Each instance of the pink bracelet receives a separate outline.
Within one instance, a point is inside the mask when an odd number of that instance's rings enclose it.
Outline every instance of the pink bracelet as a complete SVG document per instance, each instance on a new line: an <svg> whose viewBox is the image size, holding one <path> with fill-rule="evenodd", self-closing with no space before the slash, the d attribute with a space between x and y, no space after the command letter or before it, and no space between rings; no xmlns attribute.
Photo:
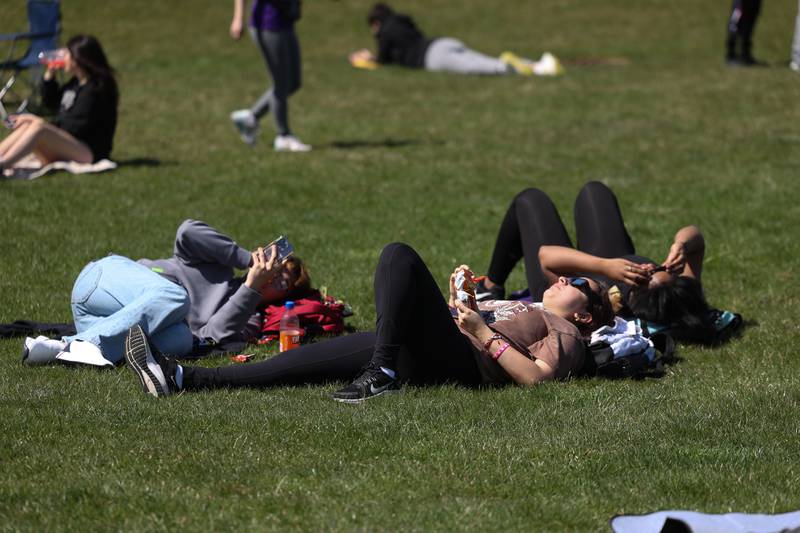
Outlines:
<svg viewBox="0 0 800 533"><path fill-rule="evenodd" d="M506 342L501 346L495 354L491 354L492 359L496 361L497 360L498 360L501 355L509 348L510 344Z"/></svg>

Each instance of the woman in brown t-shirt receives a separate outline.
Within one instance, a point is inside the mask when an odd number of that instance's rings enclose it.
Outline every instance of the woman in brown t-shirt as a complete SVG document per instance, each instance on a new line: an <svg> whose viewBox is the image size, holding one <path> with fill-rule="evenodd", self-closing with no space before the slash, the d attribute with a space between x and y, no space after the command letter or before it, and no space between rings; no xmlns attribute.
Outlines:
<svg viewBox="0 0 800 533"><path fill-rule="evenodd" d="M510 383L530 385L552 379L568 377L583 365L583 347L582 336L612 320L613 314L605 291L595 282L582 278L560 278L545 294L541 306L507 302L468 307L455 299L451 281L451 305L445 300L426 265L412 247L394 242L383 249L375 274L376 331L355 334L306 345L258 363L215 368L183 367L151 351L142 329L132 328L127 341L126 360L138 376L145 391L158 397L180 390L227 387L267 387L290 384L317 383L356 378L351 384L332 395L337 401L356 402L398 389L402 380L417 384L455 383L469 386Z"/></svg>

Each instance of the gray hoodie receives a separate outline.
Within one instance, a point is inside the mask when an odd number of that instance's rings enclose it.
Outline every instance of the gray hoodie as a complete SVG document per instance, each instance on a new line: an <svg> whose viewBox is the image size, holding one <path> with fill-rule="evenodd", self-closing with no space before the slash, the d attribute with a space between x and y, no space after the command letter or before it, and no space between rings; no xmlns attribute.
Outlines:
<svg viewBox="0 0 800 533"><path fill-rule="evenodd" d="M202 221L187 219L178 227L174 247L174 257L160 260L141 259L137 261L185 289L192 304L186 318L193 335L202 340L210 340L216 343L243 340L258 335L262 318L255 310L261 298L260 293L244 285L242 277L235 277L235 269L248 269L251 261L251 252L239 246L229 237L222 234Z"/></svg>

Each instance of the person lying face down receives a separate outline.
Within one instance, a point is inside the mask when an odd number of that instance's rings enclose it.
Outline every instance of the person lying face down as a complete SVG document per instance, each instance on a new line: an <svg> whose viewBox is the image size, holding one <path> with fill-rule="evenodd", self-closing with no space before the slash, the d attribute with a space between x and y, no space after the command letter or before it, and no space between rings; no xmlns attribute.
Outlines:
<svg viewBox="0 0 800 533"><path fill-rule="evenodd" d="M453 383L471 387L512 384L533 385L547 380L568 378L583 367L584 335L613 321L613 314L606 292L598 283L582 278L561 278L546 293L543 306L516 301L466 305L457 299L453 280L462 266L450 278L450 304L444 299L429 270L416 251L403 243L392 243L383 249L374 276L376 331L358 333L306 345L257 363L210 368L181 366L157 353L140 327L130 331L125 358L145 391L158 397L182 390L230 387L267 387L349 380L351 384L333 393L333 399L344 402L357 402L399 389L401 382L423 385Z"/></svg>
<svg viewBox="0 0 800 533"><path fill-rule="evenodd" d="M650 259L636 254L633 242L626 229L616 197L608 187L598 182L587 182L579 192L574 209L577 249L573 248L571 240L552 201L542 190L532 188L524 190L514 198L501 224L486 279L476 289L479 297L503 297L503 284L518 261L524 260L528 285L533 299L540 298L544 290L560 276L583 275L603 282L611 287L612 301L620 314L644 319L650 323L667 327L676 337L700 342L714 337L714 326L701 284L705 243L702 233L696 226L684 226L676 234L663 262L658 264Z"/></svg>
<svg viewBox="0 0 800 533"><path fill-rule="evenodd" d="M276 250L259 247L254 252L243 248L230 238L203 222L189 219L184 221L177 230L173 257L159 260L140 259L137 263L123 256L113 255L89 263L78 276L72 291L72 308L77 334L59 339L26 339L23 351L23 363L42 364L59 360L104 366L121 362L124 355L124 340L130 328L138 324L149 334L155 347L162 352L177 357L187 355L200 346L243 342L259 335L261 326L261 310L264 306L309 291L310 281L304 263L292 255L283 264L275 259ZM237 270L247 270L244 276L236 275Z"/></svg>
<svg viewBox="0 0 800 533"><path fill-rule="evenodd" d="M376 41L377 49L376 55L367 49L358 50L350 55L350 62L355 66L363 68L374 68L379 64L400 66L431 71L464 74L491 75L542 75L551 76L563 73L563 67L556 57L549 53L544 53L539 61L524 58L507 51L496 57L469 48L461 41L452 37L428 38L418 27L410 16L395 12L388 4L380 2L374 5L366 16L370 30Z"/></svg>

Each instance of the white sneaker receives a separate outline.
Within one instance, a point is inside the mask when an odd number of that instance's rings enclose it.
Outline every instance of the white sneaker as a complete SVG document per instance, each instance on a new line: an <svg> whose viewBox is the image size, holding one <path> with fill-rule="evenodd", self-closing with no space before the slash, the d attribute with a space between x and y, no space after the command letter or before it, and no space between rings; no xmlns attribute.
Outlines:
<svg viewBox="0 0 800 533"><path fill-rule="evenodd" d="M55 361L58 354L66 348L66 343L60 340L52 339L45 336L39 336L36 338L26 337L23 348L22 355L22 362L29 365L42 364L46 364Z"/></svg>
<svg viewBox="0 0 800 533"><path fill-rule="evenodd" d="M800 63L793 61L791 63L790 61L789 67L792 71L799 72L800 72Z"/></svg>
<svg viewBox="0 0 800 533"><path fill-rule="evenodd" d="M560 61L552 54L546 51L541 57L539 61L533 64L533 74L540 76L556 76L564 73L564 68Z"/></svg>
<svg viewBox="0 0 800 533"><path fill-rule="evenodd" d="M306 152L310 151L312 147L309 145L302 143L299 139L292 135L285 135L283 136L276 136L274 143L274 147L275 151L302 152Z"/></svg>
<svg viewBox="0 0 800 533"><path fill-rule="evenodd" d="M243 142L249 145L254 145L258 134L260 130L257 119L250 109L243 109L232 112L230 116L231 119L235 125Z"/></svg>
<svg viewBox="0 0 800 533"><path fill-rule="evenodd" d="M74 340L62 351L56 355L56 359L64 362L84 364L98 367L115 366L112 362L105 358L99 347L89 341Z"/></svg>

